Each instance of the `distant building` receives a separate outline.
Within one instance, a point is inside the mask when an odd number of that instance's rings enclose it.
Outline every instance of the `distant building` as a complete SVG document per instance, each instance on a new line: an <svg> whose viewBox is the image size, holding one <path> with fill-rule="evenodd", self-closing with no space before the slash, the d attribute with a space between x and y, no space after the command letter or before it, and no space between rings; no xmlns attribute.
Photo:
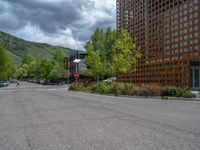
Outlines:
<svg viewBox="0 0 200 150"><path fill-rule="evenodd" d="M80 76L81 79L82 77L83 79L84 75L81 68L85 68L87 66L84 64L84 60L87 55L87 54L86 52L78 51L72 55L68 58L68 61L66 61L66 65L68 69L69 67L70 77L70 81L74 81L75 80L73 76L73 75L76 71L76 64L77 66L77 72L79 72ZM76 59L80 59L80 62L78 63L74 63L75 58Z"/></svg>
<svg viewBox="0 0 200 150"><path fill-rule="evenodd" d="M190 87L196 90L200 90L200 0L117 0L117 28L118 32L122 28L126 28L136 40L137 45L140 46L143 55L141 61L138 63L136 72L130 76L123 75L119 75L119 81L128 81L131 79L135 83L157 83L163 85L173 85L186 87Z"/></svg>

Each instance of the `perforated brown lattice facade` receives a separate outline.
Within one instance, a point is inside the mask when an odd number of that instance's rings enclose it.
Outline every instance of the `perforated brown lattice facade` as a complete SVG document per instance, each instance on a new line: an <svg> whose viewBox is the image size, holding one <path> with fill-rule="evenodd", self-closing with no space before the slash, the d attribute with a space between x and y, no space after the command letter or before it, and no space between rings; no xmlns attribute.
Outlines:
<svg viewBox="0 0 200 150"><path fill-rule="evenodd" d="M118 32L122 28L128 29L131 34L136 40L137 45L140 46L143 55L141 60L136 67L137 71L130 76L124 75L119 75L119 81L131 81L135 83L158 83L164 85L174 85L181 86L192 87L192 79L191 60L200 60L200 0L117 0L117 28Z"/></svg>

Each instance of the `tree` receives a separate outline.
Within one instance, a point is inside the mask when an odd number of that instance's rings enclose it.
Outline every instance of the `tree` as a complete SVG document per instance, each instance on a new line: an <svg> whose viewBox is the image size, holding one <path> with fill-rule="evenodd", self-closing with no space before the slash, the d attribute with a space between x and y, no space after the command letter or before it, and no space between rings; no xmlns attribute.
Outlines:
<svg viewBox="0 0 200 150"><path fill-rule="evenodd" d="M109 29L108 27L105 33L104 49L105 56L104 54L105 58L105 64L106 72L106 76L113 76L112 65L112 57L115 53L115 48L116 38L116 34L115 30L111 30L113 29L109 27Z"/></svg>
<svg viewBox="0 0 200 150"><path fill-rule="evenodd" d="M85 46L86 51L87 49L88 56L86 56L85 61L84 61L87 66L87 68L83 69L83 71L85 75L90 77L94 77L97 82L99 81L99 79L103 74L104 67L102 62L101 62L99 50L95 50L93 45L92 42L88 42Z"/></svg>
<svg viewBox="0 0 200 150"><path fill-rule="evenodd" d="M49 78L54 67L56 63L56 62L43 57L39 57L37 58L31 55L27 55L23 58L21 66L17 69L16 74L17 77L21 77L25 78L29 77L33 78L31 77L45 78Z"/></svg>
<svg viewBox="0 0 200 150"><path fill-rule="evenodd" d="M93 53L91 51L87 54L92 56L89 57L94 57L94 56L91 55L96 55L95 57L98 58L99 60L98 64L102 64L100 65L101 70L99 71L102 72L97 74L101 75L99 77L103 78L103 77L107 76L112 76L112 56L115 50L116 34L116 32L111 28L107 28L107 30L105 31L101 30L98 28L97 28L91 37L90 41L87 44L86 42L86 51L89 51L87 50L88 46L90 48L92 44L92 48L95 53ZM92 61L89 68L93 68L90 66L94 65ZM90 73L86 72L88 73L86 74L92 74ZM95 58L94 59L96 62ZM92 72L94 72L93 70Z"/></svg>
<svg viewBox="0 0 200 150"><path fill-rule="evenodd" d="M54 60L61 66L64 67L64 62L65 54L63 50L57 50L53 55Z"/></svg>
<svg viewBox="0 0 200 150"><path fill-rule="evenodd" d="M50 74L50 77L56 79L62 79L67 77L67 70L59 65L57 63L52 70Z"/></svg>
<svg viewBox="0 0 200 150"><path fill-rule="evenodd" d="M105 49L104 50L106 54L106 58L109 63L113 62L112 61L112 59L111 59L113 55L115 52L116 35L116 33L114 29L113 31L111 27L110 27L108 28L107 29L105 33L105 38L104 45Z"/></svg>
<svg viewBox="0 0 200 150"><path fill-rule="evenodd" d="M35 58L35 57L30 54L28 54L24 56L22 60L22 64L29 64L36 59Z"/></svg>
<svg viewBox="0 0 200 150"><path fill-rule="evenodd" d="M51 77L54 78L58 79L65 78L67 77L67 73L68 74L66 69L65 68L65 61L64 63L65 53L61 50L57 50L54 54L54 58L53 56L55 63L55 64L50 74Z"/></svg>
<svg viewBox="0 0 200 150"><path fill-rule="evenodd" d="M117 39L115 47L116 51L113 56L112 59L113 62L112 63L113 70L115 74L130 74L135 70L133 69L136 64L141 57L141 54L139 49L136 45L134 40L131 37L128 31L124 29L122 29L119 34L118 39Z"/></svg>
<svg viewBox="0 0 200 150"><path fill-rule="evenodd" d="M102 51L104 48L104 41L105 35L104 37L104 32L98 28L97 28L93 35L91 37L91 41L94 48L94 50L98 51Z"/></svg>
<svg viewBox="0 0 200 150"><path fill-rule="evenodd" d="M2 46L0 46L0 80L4 80L8 79L11 75L12 77L13 69L13 64L10 57Z"/></svg>

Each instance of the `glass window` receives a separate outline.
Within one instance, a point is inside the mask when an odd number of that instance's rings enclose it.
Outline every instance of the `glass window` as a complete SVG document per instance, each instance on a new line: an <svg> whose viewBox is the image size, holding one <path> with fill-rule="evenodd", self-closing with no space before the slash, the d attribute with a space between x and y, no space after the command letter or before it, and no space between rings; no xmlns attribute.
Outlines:
<svg viewBox="0 0 200 150"><path fill-rule="evenodd" d="M194 72L194 77L195 85L194 85L196 88L199 87L200 79L199 78L200 74L199 73L199 69L195 69Z"/></svg>
<svg viewBox="0 0 200 150"><path fill-rule="evenodd" d="M184 27L187 27L187 23L188 22L184 23Z"/></svg>
<svg viewBox="0 0 200 150"><path fill-rule="evenodd" d="M198 38L198 32L195 32L194 35L195 38Z"/></svg>
<svg viewBox="0 0 200 150"><path fill-rule="evenodd" d="M184 29L184 33L186 34L187 33L187 29Z"/></svg>
<svg viewBox="0 0 200 150"><path fill-rule="evenodd" d="M191 6L189 9L190 14L192 11L193 13L193 10Z"/></svg>
<svg viewBox="0 0 200 150"><path fill-rule="evenodd" d="M191 19L189 22L190 25L193 25L193 21Z"/></svg>
<svg viewBox="0 0 200 150"><path fill-rule="evenodd" d="M195 18L198 17L198 12L195 12L194 15Z"/></svg>
<svg viewBox="0 0 200 150"><path fill-rule="evenodd" d="M198 44L198 39L195 39L194 42L194 44Z"/></svg>
<svg viewBox="0 0 200 150"><path fill-rule="evenodd" d="M182 29L183 28L183 24L180 24L180 28Z"/></svg>
<svg viewBox="0 0 200 150"><path fill-rule="evenodd" d="M190 38L193 38L193 34L191 32L189 35Z"/></svg>
<svg viewBox="0 0 200 150"><path fill-rule="evenodd" d="M184 9L188 8L187 7L187 3L184 4Z"/></svg>
<svg viewBox="0 0 200 150"><path fill-rule="evenodd" d="M198 20L197 18L194 20L194 24L198 24Z"/></svg>
<svg viewBox="0 0 200 150"><path fill-rule="evenodd" d="M190 14L189 17L191 20L193 18L193 14Z"/></svg>
<svg viewBox="0 0 200 150"><path fill-rule="evenodd" d="M184 15L186 15L187 14L187 10L184 10Z"/></svg>
<svg viewBox="0 0 200 150"><path fill-rule="evenodd" d="M188 42L186 40L184 43L184 46L188 45Z"/></svg>
<svg viewBox="0 0 200 150"><path fill-rule="evenodd" d="M187 16L185 16L184 19L184 21L187 21Z"/></svg>
<svg viewBox="0 0 200 150"><path fill-rule="evenodd" d="M196 26L198 25L194 26L194 30L197 31L198 31L198 26Z"/></svg>
<svg viewBox="0 0 200 150"><path fill-rule="evenodd" d="M188 35L185 35L184 38L184 40L187 40L188 39Z"/></svg>
<svg viewBox="0 0 200 150"><path fill-rule="evenodd" d="M197 4L194 8L194 11L198 11L198 6Z"/></svg>
<svg viewBox="0 0 200 150"><path fill-rule="evenodd" d="M198 50L198 45L195 45L194 48L194 50Z"/></svg>

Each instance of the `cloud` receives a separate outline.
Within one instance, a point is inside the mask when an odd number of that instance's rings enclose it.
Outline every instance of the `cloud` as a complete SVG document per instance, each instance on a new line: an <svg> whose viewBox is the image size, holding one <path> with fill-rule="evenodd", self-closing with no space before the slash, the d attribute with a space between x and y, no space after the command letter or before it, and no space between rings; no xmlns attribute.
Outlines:
<svg viewBox="0 0 200 150"><path fill-rule="evenodd" d="M25 39L37 42L41 42L68 47L75 49L83 49L84 43L88 40L90 36L94 31L96 27L104 28L111 27L115 28L115 0L33 0L0 0L0 30L2 30L21 37Z"/></svg>

